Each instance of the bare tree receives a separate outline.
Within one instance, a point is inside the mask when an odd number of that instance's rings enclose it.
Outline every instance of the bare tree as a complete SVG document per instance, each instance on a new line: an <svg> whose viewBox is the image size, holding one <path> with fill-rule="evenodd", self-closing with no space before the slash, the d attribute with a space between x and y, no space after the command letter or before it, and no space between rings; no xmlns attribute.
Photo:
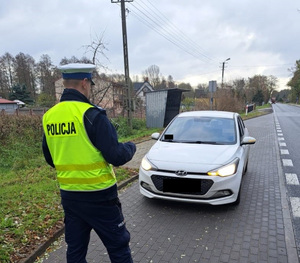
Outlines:
<svg viewBox="0 0 300 263"><path fill-rule="evenodd" d="M147 68L143 73L144 79L148 78L149 82L154 88L154 89L160 84L161 80L161 76L159 67L157 65L153 65Z"/></svg>
<svg viewBox="0 0 300 263"><path fill-rule="evenodd" d="M50 106L54 105L56 99L55 92L55 81L59 79L61 75L58 71L56 67L52 64L51 58L47 55L42 55L38 64L37 65L37 77L39 85L40 94L38 98L38 101L40 105L46 106Z"/></svg>
<svg viewBox="0 0 300 263"><path fill-rule="evenodd" d="M103 41L103 32L102 35L100 37L96 35L94 39L92 39L91 44L87 45L84 46L86 50L85 54L90 53L92 54L92 57L91 62L99 67L104 68L105 68L104 64L100 61L99 56L106 58L108 61L108 58L105 53L105 51L109 50L106 47L104 42Z"/></svg>
<svg viewBox="0 0 300 263"><path fill-rule="evenodd" d="M269 100L271 93L275 88L276 87L277 79L273 76L268 77L264 75L256 75L251 78L248 79L249 83L248 84L248 88L252 91L251 93L252 97L248 97L248 100L253 100L254 96L257 100L257 96L260 96L261 93L262 95L261 101L266 103Z"/></svg>
<svg viewBox="0 0 300 263"><path fill-rule="evenodd" d="M37 65L37 70L38 80L40 88L40 91L48 94L54 96L55 94L55 88L54 83L56 79L55 69L50 57L47 55L42 55L38 64Z"/></svg>
<svg viewBox="0 0 300 263"><path fill-rule="evenodd" d="M167 87L168 89L172 89L175 88L175 85L173 77L170 75L169 75L167 79Z"/></svg>
<svg viewBox="0 0 300 263"><path fill-rule="evenodd" d="M91 63L91 60L89 60L85 57L81 58L83 59L78 59L77 57L73 56L70 58L66 58L65 56L62 60L61 58L60 65L65 65L71 63Z"/></svg>
<svg viewBox="0 0 300 263"><path fill-rule="evenodd" d="M269 92L269 96L270 98L274 90L276 90L278 81L278 78L272 75L271 74L268 78L268 84L269 82L268 88Z"/></svg>
<svg viewBox="0 0 300 263"><path fill-rule="evenodd" d="M245 103L246 101L246 82L244 78L239 78L232 81L232 85L231 85L234 91L235 95L237 98Z"/></svg>
<svg viewBox="0 0 300 263"><path fill-rule="evenodd" d="M25 55L24 53L20 53L16 55L14 62L14 67L15 77L14 81L16 84L25 85L27 89L30 93L33 98L36 98L37 91L36 80L35 68L36 66L34 59L29 55Z"/></svg>
<svg viewBox="0 0 300 263"><path fill-rule="evenodd" d="M10 93L13 86L13 78L14 73L13 68L14 62L14 58L11 54L7 53L6 53L1 57L0 58L0 96L2 96L6 98L8 98L9 93Z"/></svg>

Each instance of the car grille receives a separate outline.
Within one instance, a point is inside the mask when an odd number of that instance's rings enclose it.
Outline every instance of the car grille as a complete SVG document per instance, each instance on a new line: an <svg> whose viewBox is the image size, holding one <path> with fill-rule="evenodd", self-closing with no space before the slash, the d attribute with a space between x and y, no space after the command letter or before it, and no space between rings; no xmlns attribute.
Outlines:
<svg viewBox="0 0 300 263"><path fill-rule="evenodd" d="M202 195L206 194L213 184L213 180L207 179L198 179L184 178L180 178L164 176L156 175L152 175L151 178L155 186L159 191L173 193L192 195Z"/></svg>

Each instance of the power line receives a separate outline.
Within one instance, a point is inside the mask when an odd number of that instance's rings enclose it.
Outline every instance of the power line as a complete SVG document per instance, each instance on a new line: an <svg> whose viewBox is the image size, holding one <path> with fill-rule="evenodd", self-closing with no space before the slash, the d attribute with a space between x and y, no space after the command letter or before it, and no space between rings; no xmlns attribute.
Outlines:
<svg viewBox="0 0 300 263"><path fill-rule="evenodd" d="M169 37L173 38L176 42L185 47L187 47L191 50L189 51L192 52L197 56L203 57L203 58L209 60L207 61L213 60L205 54L201 53L187 38L185 34L177 28L167 19L163 16L157 8L154 8L158 11L156 12L152 10L154 9L151 10L151 6L149 9L149 6L142 2L146 6L147 10L139 4L139 6L145 11L141 11L138 7L134 6L143 13L149 13L148 10L149 10L153 12L149 15L151 15L151 17L148 16L161 30L165 31L165 32L168 36ZM163 26L159 23L155 21L157 20L167 26L165 27L161 27ZM162 15L157 14L157 12L158 12ZM151 18L156 17L153 19Z"/></svg>
<svg viewBox="0 0 300 263"><path fill-rule="evenodd" d="M192 39L190 38L180 29L168 19L167 19L165 15L161 13L159 9L152 3L148 0L145 0L150 4L148 5L146 4L141 0L141 4L142 3L148 8L154 10L154 13L152 14L156 15L157 18L164 23L166 23L170 30L176 32L181 39L182 40L191 47L197 52L210 60L215 60L215 59L205 54L207 51L205 50L201 47ZM199 51L200 49L201 51L201 52Z"/></svg>
<svg viewBox="0 0 300 263"><path fill-rule="evenodd" d="M192 46L192 48L191 49L191 45L187 45L187 43L183 42L179 37L174 34L171 33L168 28L163 28L160 23L151 17L147 10L146 10L142 7L140 8L132 4L131 5L136 11L132 9L129 10L137 19L154 31L165 38L167 40L178 47L182 50L205 63L210 63L210 58L204 54L201 53Z"/></svg>
<svg viewBox="0 0 300 263"><path fill-rule="evenodd" d="M161 32L154 28L152 27L154 26L142 17L138 15L135 11L131 10L130 11L136 18L147 26L154 31L176 46L187 53L194 57L194 58L202 60L203 62L207 62L205 61L204 61L198 56L186 49L183 45L179 43L175 40L171 38L166 34Z"/></svg>
<svg viewBox="0 0 300 263"><path fill-rule="evenodd" d="M205 63L212 65L212 62L218 62L220 61L208 55L204 49L198 45L195 41L190 38L181 30L175 25L155 6L155 1L153 4L153 0L137 0L134 2L130 3L130 8L128 9L135 18L155 32L177 47L193 57ZM263 67L267 68L278 67L283 67L286 65L293 65L291 64L282 64L280 65L231 65L230 68L258 68ZM197 74L199 75L204 75L213 73L219 71L212 71L214 72L202 73Z"/></svg>

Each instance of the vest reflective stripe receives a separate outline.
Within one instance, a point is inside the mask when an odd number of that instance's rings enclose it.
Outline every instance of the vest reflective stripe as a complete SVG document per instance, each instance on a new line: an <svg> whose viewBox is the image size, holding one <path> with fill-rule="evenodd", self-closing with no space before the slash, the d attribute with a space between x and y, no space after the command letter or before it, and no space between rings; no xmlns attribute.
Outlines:
<svg viewBox="0 0 300 263"><path fill-rule="evenodd" d="M108 166L107 163L101 162L97 162L99 163L87 164L78 164L60 165L55 165L56 170L59 171L86 171L98 169L102 169L107 167Z"/></svg>
<svg viewBox="0 0 300 263"><path fill-rule="evenodd" d="M87 178L71 178L57 177L59 183L62 184L92 184L105 183L106 181L114 179L112 175L110 174L104 174L99 177Z"/></svg>
<svg viewBox="0 0 300 263"><path fill-rule="evenodd" d="M61 189L69 191L96 191L106 189L110 187L116 183L116 178L112 166L106 162L100 151L92 144L84 127L84 115L87 110L93 106L87 103L75 101L65 101L57 104L45 113L43 119L43 126L47 144L57 172L57 178Z"/></svg>

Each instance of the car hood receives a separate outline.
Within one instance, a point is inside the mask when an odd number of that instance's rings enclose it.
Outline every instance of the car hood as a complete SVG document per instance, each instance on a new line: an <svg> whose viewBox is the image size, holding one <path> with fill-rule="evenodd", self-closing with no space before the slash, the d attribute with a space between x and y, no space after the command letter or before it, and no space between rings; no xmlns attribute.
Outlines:
<svg viewBox="0 0 300 263"><path fill-rule="evenodd" d="M200 144L178 143L174 143L164 142L158 141L150 150L147 155L148 160L155 165L158 169L175 170L179 170L183 169L192 172L206 172L212 169L214 169L226 164L232 160L237 157L238 145L222 145Z"/></svg>

